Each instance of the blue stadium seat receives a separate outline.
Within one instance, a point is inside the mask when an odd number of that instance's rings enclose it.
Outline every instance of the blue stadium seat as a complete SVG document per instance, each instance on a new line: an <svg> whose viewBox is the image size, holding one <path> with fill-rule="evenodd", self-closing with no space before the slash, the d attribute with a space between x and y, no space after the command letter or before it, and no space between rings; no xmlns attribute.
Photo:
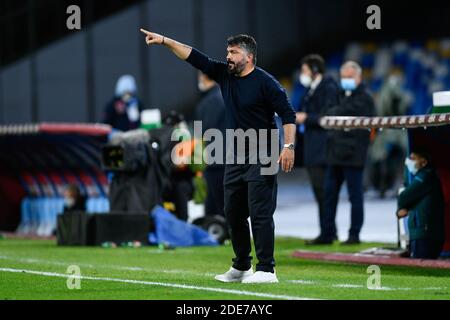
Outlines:
<svg viewBox="0 0 450 320"><path fill-rule="evenodd" d="M64 199L61 197L27 197L22 200L21 207L21 221L17 230L17 232L24 234L35 234L41 236L50 236L56 228L57 219L57 215L62 213L64 209ZM86 204L87 212L96 213L108 213L110 209L109 201L107 197L96 197L94 198L88 198Z"/></svg>
<svg viewBox="0 0 450 320"><path fill-rule="evenodd" d="M108 198L104 197L94 197L96 198L91 198L87 199L86 206L87 212L94 213L105 213L109 212L109 202Z"/></svg>

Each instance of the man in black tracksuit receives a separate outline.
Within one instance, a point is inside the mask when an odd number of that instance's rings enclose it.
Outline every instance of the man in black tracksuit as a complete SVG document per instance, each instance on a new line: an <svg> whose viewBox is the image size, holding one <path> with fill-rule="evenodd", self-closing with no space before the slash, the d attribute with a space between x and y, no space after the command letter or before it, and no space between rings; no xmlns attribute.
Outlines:
<svg viewBox="0 0 450 320"><path fill-rule="evenodd" d="M356 244L360 242L359 236L363 223L364 216L363 199L363 172L370 140L370 131L361 129L355 130L330 130L327 143L327 160L328 164L325 181L325 217L321 234L317 240L317 244L330 244L336 235L336 228L335 219L339 195L342 184L346 182L351 204L351 224L348 239L344 244ZM374 116L374 104L373 99L362 82L362 72L360 67L356 62L348 61L341 68L341 86L343 90L340 97L340 104L328 110L327 115L334 116Z"/></svg>
<svg viewBox="0 0 450 320"><path fill-rule="evenodd" d="M332 107L337 105L339 100L339 88L335 80L328 76L324 76L325 70L325 63L322 57L316 54L312 54L302 58L300 81L307 89L302 99L300 109L303 111L296 114L297 124L305 124L304 141L304 164L310 180L315 198L319 211L319 221L320 229L323 230L324 211L324 190L325 184L326 162L327 131L320 126L319 119ZM306 242L309 244L315 244L316 238L312 241Z"/></svg>
<svg viewBox="0 0 450 320"><path fill-rule="evenodd" d="M278 141L271 142L271 130L276 130L275 113L281 118L284 130L285 144L278 160L285 172L291 171L294 161L295 113L282 86L267 72L256 66L257 43L252 37L245 35L230 37L227 41L227 63L212 60L204 54L193 48L161 35L141 29L146 35L146 44L162 44L169 48L178 58L185 60L217 82L220 86L226 109L225 127L235 132L245 132L253 130L267 132L268 139L257 141L258 150L263 144L270 150ZM227 155L224 183L225 203L225 212L235 256L232 266L228 272L215 277L218 281L227 282L260 283L278 282L274 268L274 226L273 215L276 205L276 173L264 174L262 170L264 165L259 156L256 165L247 160L255 158L255 153L245 153L245 164L238 164L235 160L242 160L242 154L236 153L240 146L234 146L234 141L227 141L227 149L231 145L234 151L232 164L228 163L229 159ZM251 244L248 217L250 217L258 263L254 274L251 265ZM250 141L244 149L250 152ZM270 159L277 155L271 154Z"/></svg>

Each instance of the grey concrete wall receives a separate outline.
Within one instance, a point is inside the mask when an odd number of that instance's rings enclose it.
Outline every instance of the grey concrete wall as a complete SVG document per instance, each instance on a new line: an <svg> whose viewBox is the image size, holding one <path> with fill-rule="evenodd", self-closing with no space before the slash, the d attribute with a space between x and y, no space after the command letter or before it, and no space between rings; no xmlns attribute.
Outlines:
<svg viewBox="0 0 450 320"><path fill-rule="evenodd" d="M138 91L149 90L142 87L141 78L141 72L139 62L139 47L142 43L142 38L139 33L139 16L138 7L135 6L109 18L95 25L92 31L93 39L93 51L95 106L95 117L100 122L105 104L114 96L116 82L119 77L124 74L130 74L134 76L138 84Z"/></svg>
<svg viewBox="0 0 450 320"><path fill-rule="evenodd" d="M272 0L257 0L254 10L256 18L256 32L259 49L260 60L260 64L264 66L271 63L273 59L277 58L286 51L292 51L301 46L302 39L299 34L299 23L298 18L299 10L299 1L293 0L287 0L276 2L280 4L275 6Z"/></svg>
<svg viewBox="0 0 450 320"><path fill-rule="evenodd" d="M1 80L0 81L1 85L0 90L1 107L0 111L2 115L1 119L3 123L22 123L31 121L31 88L30 65L30 61L27 58L6 68L0 73Z"/></svg>
<svg viewBox="0 0 450 320"><path fill-rule="evenodd" d="M248 8L245 4L245 1L237 0L230 0L228 1L202 1L202 8L203 18L201 22L202 30L202 34L204 35L203 44L203 48L210 56L220 60L225 60L226 54L226 40L228 36L243 33L252 33L249 27L248 14L249 16ZM234 10L229 9L234 8Z"/></svg>
<svg viewBox="0 0 450 320"><path fill-rule="evenodd" d="M73 36L56 43L40 51L36 56L37 74L38 104L38 121L48 121L81 122L86 121L87 117L86 94L86 78L84 42L84 36L81 32Z"/></svg>
<svg viewBox="0 0 450 320"><path fill-rule="evenodd" d="M150 92L150 107L159 107L163 113L172 109L185 109L197 95L194 69L185 62L178 59L165 48L155 46L148 49L147 54L149 61L148 67ZM181 42L194 45L194 22L193 1L175 0L168 0L164 1L150 1L148 4L148 18L147 27L155 32L164 34ZM142 36L139 43L145 45Z"/></svg>

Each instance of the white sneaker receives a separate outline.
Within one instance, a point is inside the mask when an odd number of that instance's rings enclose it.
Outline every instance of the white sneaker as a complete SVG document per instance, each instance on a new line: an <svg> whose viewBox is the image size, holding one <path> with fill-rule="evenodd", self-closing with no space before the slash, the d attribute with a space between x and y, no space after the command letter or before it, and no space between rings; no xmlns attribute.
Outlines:
<svg viewBox="0 0 450 320"><path fill-rule="evenodd" d="M240 282L254 275L252 268L246 271L241 271L231 267L226 273L219 275L215 276L215 279L222 282Z"/></svg>
<svg viewBox="0 0 450 320"><path fill-rule="evenodd" d="M243 280L242 283L278 283L278 280L276 275L274 271L274 273L269 272L257 271L251 276Z"/></svg>

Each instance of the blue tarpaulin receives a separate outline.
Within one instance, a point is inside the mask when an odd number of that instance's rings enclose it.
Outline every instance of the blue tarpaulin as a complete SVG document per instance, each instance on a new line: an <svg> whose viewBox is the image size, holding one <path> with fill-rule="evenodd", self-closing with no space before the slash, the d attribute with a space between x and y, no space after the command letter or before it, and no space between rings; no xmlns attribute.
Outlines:
<svg viewBox="0 0 450 320"><path fill-rule="evenodd" d="M177 247L196 246L215 246L219 244L214 237L204 230L197 226L190 224L178 219L172 214L160 206L157 206L152 210L151 215L155 224L155 233L151 233L149 236L149 243L166 244Z"/></svg>

